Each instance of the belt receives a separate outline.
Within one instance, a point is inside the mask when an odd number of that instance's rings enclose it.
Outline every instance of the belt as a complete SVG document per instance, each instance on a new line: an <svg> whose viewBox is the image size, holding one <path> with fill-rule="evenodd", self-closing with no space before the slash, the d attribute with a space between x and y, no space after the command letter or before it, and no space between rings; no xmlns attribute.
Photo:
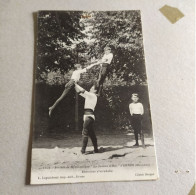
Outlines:
<svg viewBox="0 0 196 195"><path fill-rule="evenodd" d="M92 109L85 109L84 111L84 115L94 115L94 113Z"/></svg>

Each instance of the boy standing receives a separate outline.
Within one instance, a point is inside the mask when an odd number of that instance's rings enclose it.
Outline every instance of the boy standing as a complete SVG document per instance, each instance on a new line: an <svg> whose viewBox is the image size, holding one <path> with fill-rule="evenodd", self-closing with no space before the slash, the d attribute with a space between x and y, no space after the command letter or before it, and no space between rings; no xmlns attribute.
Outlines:
<svg viewBox="0 0 196 195"><path fill-rule="evenodd" d="M97 63L103 64L102 65L99 76L98 81L99 93L98 91L99 96L102 90L104 81L110 70L110 65L113 58L113 54L111 52L111 48L107 46L107 47L104 48L104 53L105 53L101 60Z"/></svg>
<svg viewBox="0 0 196 195"><path fill-rule="evenodd" d="M137 93L133 93L131 98L133 102L130 105L129 103L129 108L132 120L132 126L134 130L135 137L136 143L134 146L139 146L138 139L138 134L140 134L140 136L142 143L143 148L145 148L144 140L144 136L141 128L142 115L144 114L144 111L142 103L139 102L139 97Z"/></svg>
<svg viewBox="0 0 196 195"><path fill-rule="evenodd" d="M81 152L83 154L85 153L88 142L88 136L90 137L94 147L94 153L98 153L97 139L94 131L93 126L95 119L94 112L97 102L97 94L96 96L97 90L97 86L96 84L92 86L89 92L84 89L77 84L75 84L75 88L76 90L81 96L85 98L84 110L84 114L83 121L84 119L82 135L83 135L83 140Z"/></svg>
<svg viewBox="0 0 196 195"><path fill-rule="evenodd" d="M75 66L74 66L76 69L72 74L70 81L65 85L65 88L62 94L50 108L49 106L49 116L51 116L52 112L54 109L59 103L68 93L75 85L79 80L80 79L80 75L85 72L89 69L96 65L97 65L97 63L93 63L95 64L90 65L83 69L82 68L81 64L75 64Z"/></svg>

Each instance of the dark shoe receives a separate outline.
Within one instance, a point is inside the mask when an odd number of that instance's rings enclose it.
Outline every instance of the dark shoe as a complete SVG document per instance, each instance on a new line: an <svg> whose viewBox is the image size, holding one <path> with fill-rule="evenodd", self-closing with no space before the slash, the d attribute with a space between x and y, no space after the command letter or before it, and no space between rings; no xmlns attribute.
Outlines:
<svg viewBox="0 0 196 195"><path fill-rule="evenodd" d="M93 153L99 153L99 150L97 149L95 149Z"/></svg>
<svg viewBox="0 0 196 195"><path fill-rule="evenodd" d="M81 150L81 153L84 154L85 154L85 150Z"/></svg>
<svg viewBox="0 0 196 195"><path fill-rule="evenodd" d="M93 154L94 153L98 153L98 148L96 135L93 133L94 134L90 134L90 137L93 144L94 150Z"/></svg>
<svg viewBox="0 0 196 195"><path fill-rule="evenodd" d="M132 146L136 147L139 147L139 144L137 143Z"/></svg>

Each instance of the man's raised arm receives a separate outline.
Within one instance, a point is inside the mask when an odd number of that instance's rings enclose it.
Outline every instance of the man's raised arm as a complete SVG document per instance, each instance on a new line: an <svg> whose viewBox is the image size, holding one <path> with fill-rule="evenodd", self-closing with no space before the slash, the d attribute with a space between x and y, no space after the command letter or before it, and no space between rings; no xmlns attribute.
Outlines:
<svg viewBox="0 0 196 195"><path fill-rule="evenodd" d="M80 93L84 93L85 91L85 89L84 89L80 86L77 84L75 84L75 88L76 92L80 94Z"/></svg>
<svg viewBox="0 0 196 195"><path fill-rule="evenodd" d="M96 65L100 65L102 62L99 61L86 67L87 70L91 68Z"/></svg>

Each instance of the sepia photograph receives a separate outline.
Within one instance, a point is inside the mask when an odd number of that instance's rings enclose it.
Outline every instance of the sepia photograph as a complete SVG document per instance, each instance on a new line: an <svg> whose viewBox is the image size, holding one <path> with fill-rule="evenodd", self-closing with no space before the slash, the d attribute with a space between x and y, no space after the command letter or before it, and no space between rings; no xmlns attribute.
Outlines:
<svg viewBox="0 0 196 195"><path fill-rule="evenodd" d="M151 115L148 87L143 39L141 13L138 9L128 11L38 11L36 22L36 39L34 97L32 153L31 164L31 184L75 183L86 182L153 180L159 179L158 173Z"/></svg>

